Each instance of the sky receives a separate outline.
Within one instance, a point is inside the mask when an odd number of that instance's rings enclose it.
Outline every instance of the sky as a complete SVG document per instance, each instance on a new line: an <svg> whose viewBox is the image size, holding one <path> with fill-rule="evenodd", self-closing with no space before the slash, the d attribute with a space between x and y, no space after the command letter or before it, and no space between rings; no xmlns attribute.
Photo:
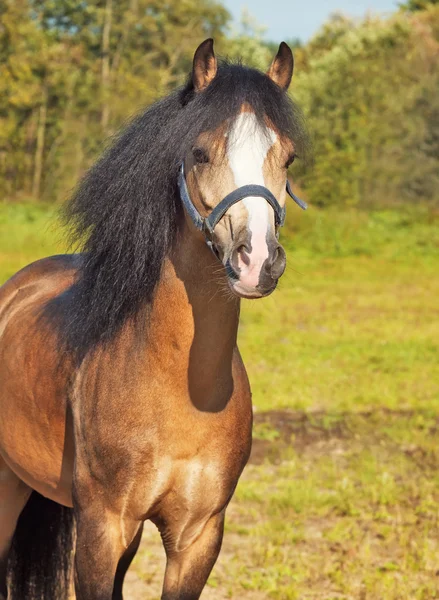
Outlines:
<svg viewBox="0 0 439 600"><path fill-rule="evenodd" d="M250 13L259 23L267 28L265 38L274 41L279 41L296 38L306 41L317 31L331 13L336 12L341 12L349 16L360 17L368 12L379 13L390 13L396 10L401 0L255 0L221 0L238 23L243 8L247 8Z"/></svg>

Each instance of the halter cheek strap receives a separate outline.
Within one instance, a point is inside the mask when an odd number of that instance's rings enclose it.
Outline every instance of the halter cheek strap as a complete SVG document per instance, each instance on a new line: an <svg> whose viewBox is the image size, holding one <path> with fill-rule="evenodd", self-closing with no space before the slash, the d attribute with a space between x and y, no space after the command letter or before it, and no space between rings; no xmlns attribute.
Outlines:
<svg viewBox="0 0 439 600"><path fill-rule="evenodd" d="M287 178L286 185L286 190L289 196L293 199L296 204L304 210L306 210L308 207L307 203L299 198L298 196L293 193L289 180Z"/></svg>
<svg viewBox="0 0 439 600"><path fill-rule="evenodd" d="M286 211L286 207L281 207L274 195L264 186L250 184L242 186L231 192L215 207L207 217L202 217L194 205L190 197L186 182L184 170L184 164L182 163L179 170L178 181L178 185L181 199L187 212L197 229L204 232L207 239L211 238L215 227L230 207L241 200L247 197L262 197L271 205L274 211L276 226L283 226L285 219ZM292 191L290 184L287 179L286 186L286 191L295 202L304 210L307 208L307 204L296 196Z"/></svg>

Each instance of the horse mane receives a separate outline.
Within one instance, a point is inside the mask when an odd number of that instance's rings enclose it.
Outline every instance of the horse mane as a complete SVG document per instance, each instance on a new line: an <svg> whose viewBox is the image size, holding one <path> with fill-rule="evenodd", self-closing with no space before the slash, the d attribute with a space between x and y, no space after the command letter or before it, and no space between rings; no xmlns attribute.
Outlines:
<svg viewBox="0 0 439 600"><path fill-rule="evenodd" d="M203 92L195 93L190 78L186 85L148 108L133 120L85 176L62 212L74 248L83 252L83 260L75 283L65 292L50 302L45 311L46 316L56 320L61 339L71 351L84 356L99 344L113 339L124 323L142 310L142 320L146 322L162 270L162 266L175 241L182 211L177 188L178 167L200 133L215 129L226 120L237 116L244 101L250 104L263 126L267 117L281 133L292 139L299 154L306 150L307 137L300 111L286 94L262 72L223 60L212 83Z"/></svg>

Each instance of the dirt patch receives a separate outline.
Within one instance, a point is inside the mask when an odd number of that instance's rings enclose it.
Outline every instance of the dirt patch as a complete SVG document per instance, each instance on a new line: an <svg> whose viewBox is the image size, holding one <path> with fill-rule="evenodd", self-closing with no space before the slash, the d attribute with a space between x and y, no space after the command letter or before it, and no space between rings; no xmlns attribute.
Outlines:
<svg viewBox="0 0 439 600"><path fill-rule="evenodd" d="M346 443L350 444L354 441L361 446L361 439L367 439L368 443L383 444L390 449L401 451L413 461L415 465L423 470L436 470L439 466L439 451L424 448L415 444L406 445L393 440L386 434L386 427L399 426L415 431L420 429L426 437L436 437L439 431L439 416L431 414L431 411L393 410L384 408L375 411L329 413L323 411L308 413L299 411L281 410L268 411L255 414L252 451L249 462L253 464L261 464L267 461L276 464L285 456L285 450L290 446L297 454L312 453L318 455L337 452L337 448Z"/></svg>
<svg viewBox="0 0 439 600"><path fill-rule="evenodd" d="M267 459L271 462L277 462L288 445L292 446L296 452L300 453L311 446L334 440L348 439L352 436L347 417L343 415L330 416L325 413L314 413L310 414L297 411L277 410L254 414L254 431L252 450L249 463L256 464L261 464ZM276 440L264 439L264 434L267 430L275 432ZM260 428L262 434L257 433Z"/></svg>

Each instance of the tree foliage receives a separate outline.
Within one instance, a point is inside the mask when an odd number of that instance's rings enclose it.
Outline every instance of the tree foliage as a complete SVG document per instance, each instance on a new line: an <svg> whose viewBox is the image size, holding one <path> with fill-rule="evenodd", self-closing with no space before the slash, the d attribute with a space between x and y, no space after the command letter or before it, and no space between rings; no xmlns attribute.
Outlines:
<svg viewBox="0 0 439 600"><path fill-rule="evenodd" d="M190 68L194 47L206 37L222 38L229 19L228 11L212 0L109 0L2 0L0 16L0 193L4 196L27 194L53 199L63 195L72 187L99 150L103 140L116 131L127 117L183 82ZM42 176L38 182L38 165L42 165Z"/></svg>
<svg viewBox="0 0 439 600"><path fill-rule="evenodd" d="M437 28L439 17L438 6L409 17L401 13L388 20L369 18L359 25L340 17L335 18L323 28L304 50L303 64L305 68L298 75L295 82L298 97L304 107L314 139L316 164L313 169L300 174L299 179L311 200L320 205L339 204L360 204L366 206L386 202L432 200L438 197L439 183L438 163L439 151L439 102L437 92L439 81L437 62L439 51Z"/></svg>
<svg viewBox="0 0 439 600"><path fill-rule="evenodd" d="M439 0L409 0L401 5L402 8L409 11L414 11L425 10L430 6L439 3Z"/></svg>
<svg viewBox="0 0 439 600"><path fill-rule="evenodd" d="M237 29L230 26L230 15L217 0L0 0L0 195L8 200L25 196L50 200L63 199L101 150L104 142L134 113L182 83L189 72L194 48L206 37L214 37L220 53L266 71L278 46L264 39L264 29L245 12ZM303 107L314 140L315 160L313 169L295 165L291 171L310 201L323 206L331 204L356 204L366 206L376 203L400 201L412 202L438 198L439 110L438 90L439 7L436 1L409 0L403 9L389 19L368 18L358 23L340 15L333 15L309 43L303 45L292 37L295 56L295 74L291 91Z"/></svg>

